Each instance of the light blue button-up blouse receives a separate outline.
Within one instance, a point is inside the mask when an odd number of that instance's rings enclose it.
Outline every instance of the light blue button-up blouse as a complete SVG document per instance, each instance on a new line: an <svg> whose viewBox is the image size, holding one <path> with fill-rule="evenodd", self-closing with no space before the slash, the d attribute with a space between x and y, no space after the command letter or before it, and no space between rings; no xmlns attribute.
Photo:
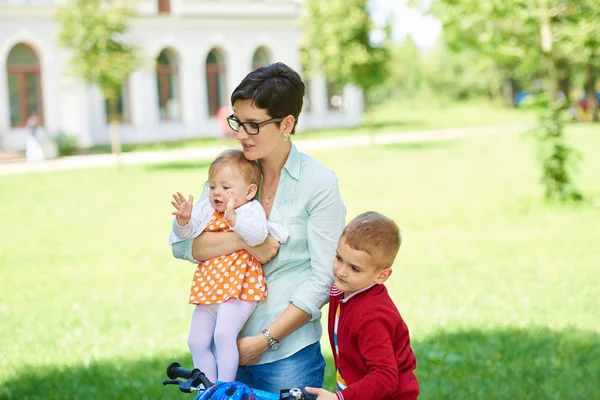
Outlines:
<svg viewBox="0 0 600 400"><path fill-rule="evenodd" d="M301 152L292 143L290 153L282 171L269 220L280 223L286 227L290 235L287 243L283 244L275 258L263 266L268 286L267 300L258 303L257 307L241 331L240 336L252 336L258 334L272 323L284 310L290 302L310 315L310 321L282 340L279 350L264 353L258 364L269 363L286 358L307 346L319 341L322 334L320 309L328 302L330 289L333 282L332 266L338 241L345 224L346 208L341 199L337 178L334 172L326 168L311 157ZM173 244L173 253L175 257L197 263L191 255L192 239ZM200 200L208 194L205 189Z"/></svg>

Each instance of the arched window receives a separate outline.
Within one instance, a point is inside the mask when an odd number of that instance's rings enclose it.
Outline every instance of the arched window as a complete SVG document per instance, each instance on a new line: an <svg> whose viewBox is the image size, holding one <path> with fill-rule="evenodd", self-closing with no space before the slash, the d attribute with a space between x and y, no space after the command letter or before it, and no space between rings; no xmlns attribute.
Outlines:
<svg viewBox="0 0 600 400"><path fill-rule="evenodd" d="M170 14L171 8L170 0L158 0L158 13L161 14Z"/></svg>
<svg viewBox="0 0 600 400"><path fill-rule="evenodd" d="M269 65L271 63L269 59L269 56L267 50L263 47L259 47L255 52L253 56L252 65L252 70L254 70L260 67Z"/></svg>
<svg viewBox="0 0 600 400"><path fill-rule="evenodd" d="M212 49L208 55L206 61L207 93L208 98L209 114L211 116L216 116L219 108L226 104L227 93L225 83L225 66L222 55L217 49Z"/></svg>
<svg viewBox="0 0 600 400"><path fill-rule="evenodd" d="M179 88L178 61L175 54L172 50L166 49L159 54L156 67L157 71L157 82L159 98L159 114L160 120L179 120L181 116Z"/></svg>
<svg viewBox="0 0 600 400"><path fill-rule="evenodd" d="M38 115L43 123L43 112L41 90L41 72L39 60L34 51L26 44L21 43L14 46L8 54L7 63L7 74L9 97L10 116L11 126L25 126L29 116L34 115Z"/></svg>

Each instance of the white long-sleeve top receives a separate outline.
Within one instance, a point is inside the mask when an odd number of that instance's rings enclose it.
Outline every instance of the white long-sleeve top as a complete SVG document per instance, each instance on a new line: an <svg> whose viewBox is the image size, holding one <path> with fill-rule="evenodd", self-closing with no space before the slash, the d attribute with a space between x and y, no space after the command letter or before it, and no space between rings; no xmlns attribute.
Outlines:
<svg viewBox="0 0 600 400"><path fill-rule="evenodd" d="M236 209L236 223L232 230L237 233L250 246L256 246L264 242L269 233L277 240L281 243L286 243L290 233L280 224L272 222L267 220L265 212L261 204L257 200L253 200ZM173 219L172 230L169 239L169 245L188 239L192 239L198 236L204 231L211 220L214 210L208 198L204 198L199 200L193 208L190 220L185 226L180 226L175 216Z"/></svg>

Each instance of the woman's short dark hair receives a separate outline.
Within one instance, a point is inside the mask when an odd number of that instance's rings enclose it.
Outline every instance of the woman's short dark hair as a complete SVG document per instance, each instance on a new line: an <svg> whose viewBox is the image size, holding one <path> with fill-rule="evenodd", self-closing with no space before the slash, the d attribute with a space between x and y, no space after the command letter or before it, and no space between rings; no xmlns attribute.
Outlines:
<svg viewBox="0 0 600 400"><path fill-rule="evenodd" d="M270 65L258 68L248 74L235 89L231 96L231 104L234 105L237 100L251 100L256 107L267 111L268 115L272 118L284 118L291 114L295 119L294 127L290 133L294 134L298 119L302 109L305 92L305 86L299 74L284 63L278 62Z"/></svg>

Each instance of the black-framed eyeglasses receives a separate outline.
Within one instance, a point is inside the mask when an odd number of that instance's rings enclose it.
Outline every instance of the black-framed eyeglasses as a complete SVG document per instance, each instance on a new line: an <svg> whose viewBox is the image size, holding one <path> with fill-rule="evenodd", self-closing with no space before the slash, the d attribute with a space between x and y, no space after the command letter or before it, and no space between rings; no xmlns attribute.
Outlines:
<svg viewBox="0 0 600 400"><path fill-rule="evenodd" d="M242 122L235 118L232 113L232 115L228 116L227 119L229 126L233 131L238 132L240 127L241 127L245 130L247 134L252 135L257 135L261 126L282 121L285 118L273 118L260 122Z"/></svg>

